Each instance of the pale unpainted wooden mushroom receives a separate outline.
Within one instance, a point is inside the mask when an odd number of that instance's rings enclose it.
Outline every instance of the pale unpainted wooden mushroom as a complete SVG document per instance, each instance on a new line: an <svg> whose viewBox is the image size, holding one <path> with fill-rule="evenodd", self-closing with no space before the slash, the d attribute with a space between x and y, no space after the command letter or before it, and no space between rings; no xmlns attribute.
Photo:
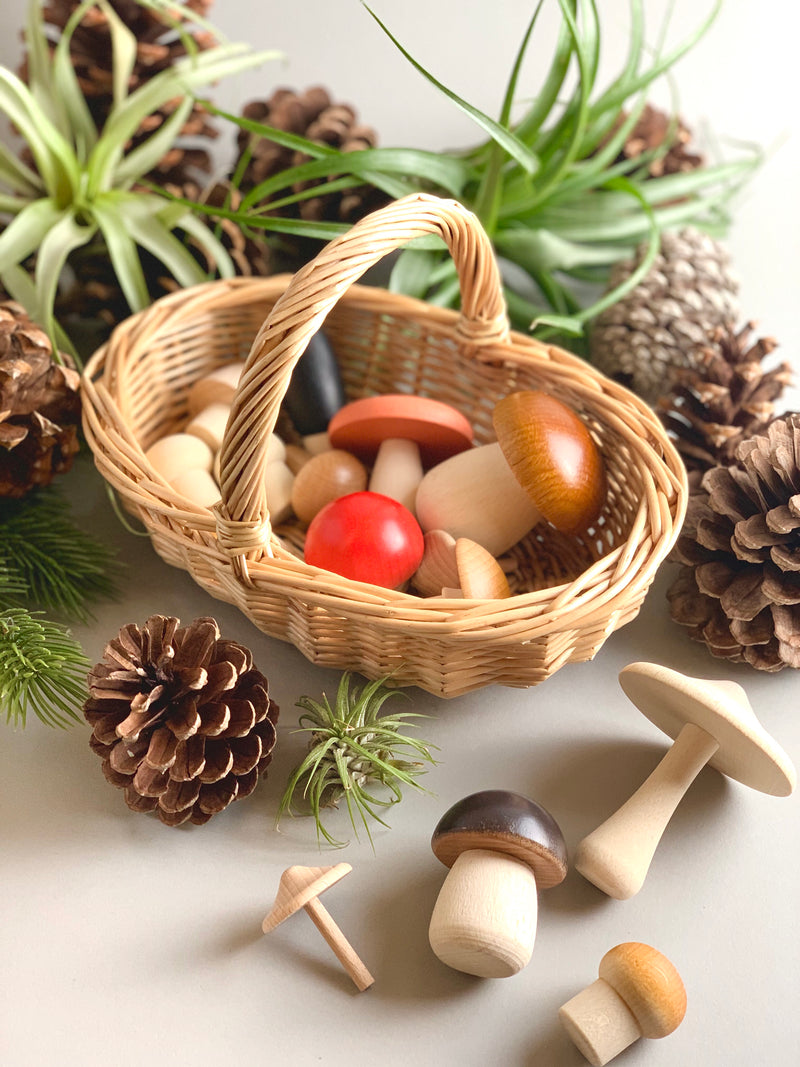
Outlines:
<svg viewBox="0 0 800 1067"><path fill-rule="evenodd" d="M349 863L340 863L330 867L315 867L293 866L283 872L273 907L263 921L262 928L264 934L270 932L301 908L305 910L319 930L359 990L363 991L373 984L374 979L323 905L317 899L322 893L351 872L352 868Z"/></svg>
<svg viewBox="0 0 800 1067"><path fill-rule="evenodd" d="M726 775L764 793L779 796L791 795L797 778L789 757L759 723L744 691L736 682L694 678L655 663L638 662L625 667L618 677L624 692L646 717L676 741L652 774L620 809L579 843L573 866L587 879L615 899L627 899L637 893L643 884L656 849L676 807L700 771L707 764Z"/></svg>
<svg viewBox="0 0 800 1067"><path fill-rule="evenodd" d="M220 403L230 406L234 398L245 364L241 361L236 361L219 366L193 383L186 398L190 416L194 416L211 404Z"/></svg>
<svg viewBox="0 0 800 1067"><path fill-rule="evenodd" d="M505 397L494 406L493 420L497 441L460 453L429 470L418 487L416 500L417 516L423 530L444 529L455 538L466 537L481 544L495 557L502 555L543 519L568 534L583 534L600 515L606 496L605 463L585 423L568 407L555 398L540 391L524 390Z"/></svg>
<svg viewBox="0 0 800 1067"><path fill-rule="evenodd" d="M567 872L567 855L563 836L553 817L543 808L523 795L501 790L489 790L470 795L452 806L440 820L430 841L435 856L450 869L438 897L429 925L429 941L434 952L443 963L457 970L487 978L507 977L518 973L530 960L535 940L538 908L537 890L560 884Z"/></svg>
<svg viewBox="0 0 800 1067"><path fill-rule="evenodd" d="M679 973L669 959L651 946L638 942L626 942L612 948L601 959L598 979L579 993L559 1009L559 1019L573 1042L593 1067L602 1067L639 1038L659 1039L669 1035L679 1026L685 1016L687 1001L685 988Z"/></svg>
<svg viewBox="0 0 800 1067"><path fill-rule="evenodd" d="M414 514L416 492L425 468L432 466L457 453L471 447L473 432L469 422L464 415L450 405L435 399L407 394L385 394L354 400L339 410L329 424L328 433L332 445L350 452L372 467L368 490L396 499Z"/></svg>
<svg viewBox="0 0 800 1067"><path fill-rule="evenodd" d="M326 504L344 495L365 490L368 482L367 470L361 462L350 453L340 449L332 449L311 458L297 471L292 489L291 499L292 509L302 522L309 523Z"/></svg>

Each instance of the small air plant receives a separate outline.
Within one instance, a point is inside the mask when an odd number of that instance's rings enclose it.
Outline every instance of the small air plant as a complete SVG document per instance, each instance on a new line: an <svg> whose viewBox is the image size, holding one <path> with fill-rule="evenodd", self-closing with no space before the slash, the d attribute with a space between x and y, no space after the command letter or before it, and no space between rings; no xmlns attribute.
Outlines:
<svg viewBox="0 0 800 1067"><path fill-rule="evenodd" d="M336 840L323 824L322 808L337 807L343 797L356 835L359 818L372 844L368 819L389 826L375 809L388 807L402 799L402 786L410 786L425 791L415 778L425 770L424 763L434 764L430 744L402 732L409 719L422 717L411 712L379 713L389 698L406 694L389 686L387 677L366 683L363 687L353 686L351 672L345 672L341 678L333 708L325 693L320 703L304 695L295 705L305 710L299 720L300 732L310 733L308 753L291 775L278 810L278 822L284 814L294 814L295 798L299 793L316 822L317 834L334 847L343 847L349 842ZM381 796L372 791L371 785L383 790L385 795Z"/></svg>

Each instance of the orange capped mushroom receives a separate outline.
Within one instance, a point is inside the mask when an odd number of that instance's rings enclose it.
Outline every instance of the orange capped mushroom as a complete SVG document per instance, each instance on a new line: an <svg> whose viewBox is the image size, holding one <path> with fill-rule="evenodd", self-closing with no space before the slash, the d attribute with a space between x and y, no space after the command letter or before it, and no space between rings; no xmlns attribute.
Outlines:
<svg viewBox="0 0 800 1067"><path fill-rule="evenodd" d="M565 533L576 534L586 531L599 516L607 492L604 461L584 422L573 411L557 399L540 391L519 391L499 401L492 415L498 442L468 450L441 463L426 474L418 488L416 503L418 521L424 530L443 529L457 539L463 536L479 543L496 557L505 552L543 519Z"/></svg>

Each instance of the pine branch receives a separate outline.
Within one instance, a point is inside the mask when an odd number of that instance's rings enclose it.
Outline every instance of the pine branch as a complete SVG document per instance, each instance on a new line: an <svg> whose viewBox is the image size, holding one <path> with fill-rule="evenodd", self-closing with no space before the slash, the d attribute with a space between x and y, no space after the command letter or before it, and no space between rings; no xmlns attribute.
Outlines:
<svg viewBox="0 0 800 1067"><path fill-rule="evenodd" d="M70 517L68 503L58 491L51 487L19 501L0 500L0 610L32 604L85 624L92 616L90 605L101 599L113 597L118 592L110 571L117 565L114 551L77 527Z"/></svg>
<svg viewBox="0 0 800 1067"><path fill-rule="evenodd" d="M65 627L34 616L22 607L0 611L0 708L6 711L6 721L25 726L28 710L32 710L43 723L53 726L66 727L71 720L81 721L75 707L82 705L86 697L86 678L91 665L81 648Z"/></svg>

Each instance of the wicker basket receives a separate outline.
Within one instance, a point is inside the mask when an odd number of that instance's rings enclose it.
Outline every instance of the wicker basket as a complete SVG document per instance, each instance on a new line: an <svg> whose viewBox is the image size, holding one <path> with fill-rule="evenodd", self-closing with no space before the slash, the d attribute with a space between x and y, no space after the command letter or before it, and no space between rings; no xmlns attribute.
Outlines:
<svg viewBox="0 0 800 1067"><path fill-rule="evenodd" d="M398 684L413 684L446 698L494 683L524 687L540 683L566 662L590 660L610 633L634 618L658 567L674 543L686 506L686 476L681 462L652 411L634 396L567 352L509 331L497 267L490 242L474 216L458 203L421 195L404 198L365 218L292 277L219 281L170 295L122 323L90 361L84 375L84 428L100 471L149 531L156 551L169 563L186 569L212 596L236 604L264 632L294 644L311 661L330 667L349 668L373 678L391 673ZM588 424L608 464L609 493L602 517L586 538L569 537L541 524L503 559L514 596L496 601L426 598L354 582L303 563L301 527L271 528L264 484L266 447L295 363L322 322L337 354L349 397L398 392L432 396L455 405L471 420L478 444L493 440L491 410L498 398L521 388L545 389L574 408ZM226 361L248 357L221 451L221 503L208 511L179 496L150 466L143 453L157 438L180 429L187 418L187 392L194 381ZM354 282L386 253L426 233L445 239L461 279L461 314Z"/></svg>

